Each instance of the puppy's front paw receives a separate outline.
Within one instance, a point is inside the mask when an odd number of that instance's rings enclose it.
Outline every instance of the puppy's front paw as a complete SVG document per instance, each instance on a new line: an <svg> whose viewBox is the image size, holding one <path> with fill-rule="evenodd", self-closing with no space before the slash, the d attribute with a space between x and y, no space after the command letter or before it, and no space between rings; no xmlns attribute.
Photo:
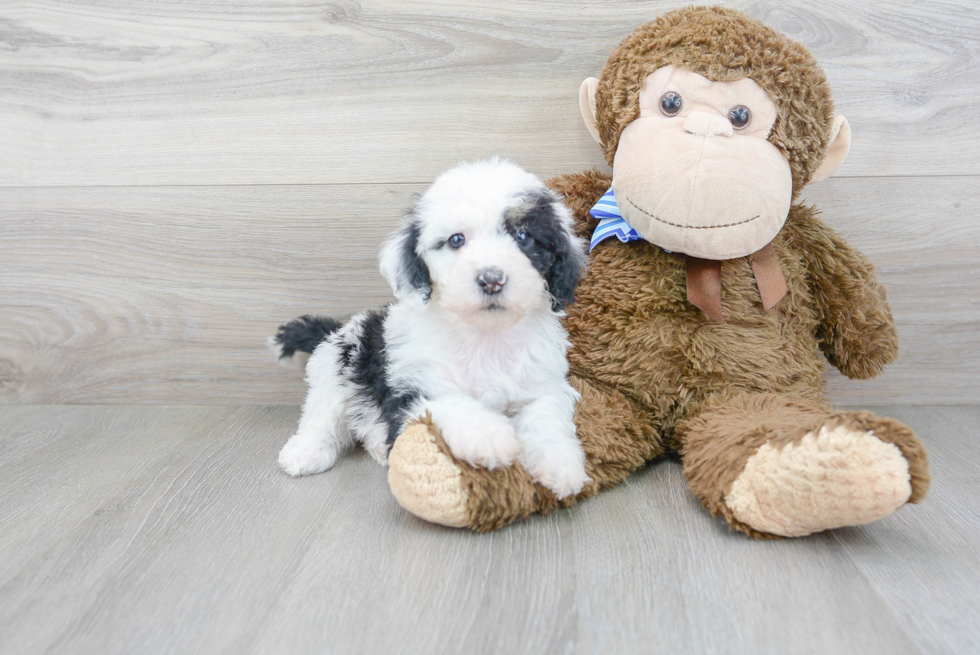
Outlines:
<svg viewBox="0 0 980 655"><path fill-rule="evenodd" d="M534 480L551 490L560 499L580 493L584 485L591 481L585 470L584 454L577 439L573 442L559 445L555 444L546 452L533 453L525 450L526 455L521 458L522 464Z"/></svg>
<svg viewBox="0 0 980 655"><path fill-rule="evenodd" d="M443 438L454 456L471 464L492 470L497 468L510 466L521 452L521 446L509 421L506 417L489 414L482 414L465 421L454 421L449 425L439 425Z"/></svg>
<svg viewBox="0 0 980 655"><path fill-rule="evenodd" d="M332 467L336 461L338 455L335 449L326 444L321 439L312 439L298 433L291 438L280 452L278 460L280 467L288 474L292 476L310 475L325 471Z"/></svg>
<svg viewBox="0 0 980 655"><path fill-rule="evenodd" d="M385 443L381 443L383 444L370 446L365 445L365 448L369 454L376 462L382 466L388 466L389 446Z"/></svg>

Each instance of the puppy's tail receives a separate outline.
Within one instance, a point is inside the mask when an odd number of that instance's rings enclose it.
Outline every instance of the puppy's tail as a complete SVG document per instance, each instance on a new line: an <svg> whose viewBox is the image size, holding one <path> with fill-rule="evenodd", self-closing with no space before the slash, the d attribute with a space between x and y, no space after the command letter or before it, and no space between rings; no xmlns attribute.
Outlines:
<svg viewBox="0 0 980 655"><path fill-rule="evenodd" d="M302 368L309 356L325 338L342 327L342 323L330 318L318 316L305 315L279 327L277 334L268 338L267 343L269 349L277 358L281 365L291 368Z"/></svg>

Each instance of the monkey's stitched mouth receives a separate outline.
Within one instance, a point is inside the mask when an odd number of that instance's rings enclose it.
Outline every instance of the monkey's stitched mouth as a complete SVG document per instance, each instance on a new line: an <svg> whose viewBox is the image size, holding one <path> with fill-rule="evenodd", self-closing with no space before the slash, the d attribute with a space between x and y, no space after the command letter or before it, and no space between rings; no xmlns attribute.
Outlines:
<svg viewBox="0 0 980 655"><path fill-rule="evenodd" d="M682 225L661 219L649 212L636 205L628 196L624 196L629 204L642 213L659 222L668 225L684 229L710 229L731 227L745 224L757 219L761 216L759 215L741 221L725 224L718 225L700 226Z"/></svg>

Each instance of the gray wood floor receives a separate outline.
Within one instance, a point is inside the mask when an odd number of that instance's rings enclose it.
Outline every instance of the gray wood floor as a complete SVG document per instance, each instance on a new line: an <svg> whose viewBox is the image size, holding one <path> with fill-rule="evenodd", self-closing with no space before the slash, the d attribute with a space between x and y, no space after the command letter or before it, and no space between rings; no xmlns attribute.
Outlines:
<svg viewBox="0 0 980 655"><path fill-rule="evenodd" d="M442 652L551 653L978 653L980 645L980 407L881 408L915 428L931 451L934 482L928 499L876 524L795 540L756 542L735 534L699 509L674 462L657 463L616 489L574 508L526 521L486 536L428 525L402 511L387 491L385 471L358 451L324 475L295 480L276 471L275 451L295 427L297 408L271 406L0 406L0 653L24 655L36 653L435 653Z"/></svg>

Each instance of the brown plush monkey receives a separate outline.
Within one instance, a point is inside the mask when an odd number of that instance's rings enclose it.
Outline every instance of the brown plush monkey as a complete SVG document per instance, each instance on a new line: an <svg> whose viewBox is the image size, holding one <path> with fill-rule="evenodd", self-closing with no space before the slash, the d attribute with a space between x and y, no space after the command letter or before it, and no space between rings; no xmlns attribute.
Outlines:
<svg viewBox="0 0 980 655"><path fill-rule="evenodd" d="M907 426L869 412L832 411L825 397L821 353L849 378L870 378L897 356L897 335L887 302L869 261L818 219L815 210L793 203L806 183L828 177L845 158L851 137L846 120L836 116L824 74L806 48L739 12L716 7L675 10L639 28L616 48L598 79L585 80L579 96L586 124L614 171L611 178L593 170L551 180L576 215L578 233L593 243L589 268L566 319L571 341L571 382L582 395L575 417L593 483L566 505L612 487L653 458L679 451L690 487L712 513L752 536L795 536L872 521L924 496L929 482L926 452ZM423 421L404 430L390 454L389 486L401 504L416 515L444 525L490 530L531 513L553 510L560 503L519 466L490 472L454 459L432 424Z"/></svg>

